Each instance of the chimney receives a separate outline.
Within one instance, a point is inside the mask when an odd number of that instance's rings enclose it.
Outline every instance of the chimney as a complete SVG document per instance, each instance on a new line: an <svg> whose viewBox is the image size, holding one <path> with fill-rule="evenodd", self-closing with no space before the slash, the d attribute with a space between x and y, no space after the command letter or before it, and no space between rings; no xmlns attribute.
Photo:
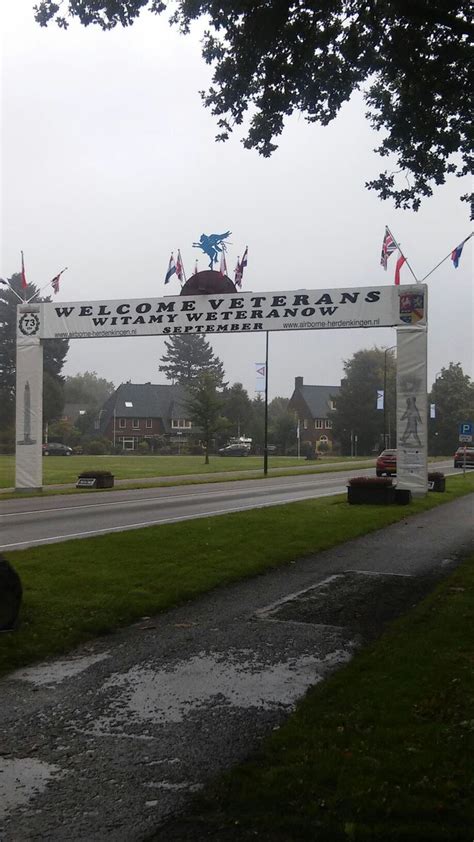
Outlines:
<svg viewBox="0 0 474 842"><path fill-rule="evenodd" d="M302 388L303 384L303 378L302 376L298 376L296 377L295 378L295 390Z"/></svg>

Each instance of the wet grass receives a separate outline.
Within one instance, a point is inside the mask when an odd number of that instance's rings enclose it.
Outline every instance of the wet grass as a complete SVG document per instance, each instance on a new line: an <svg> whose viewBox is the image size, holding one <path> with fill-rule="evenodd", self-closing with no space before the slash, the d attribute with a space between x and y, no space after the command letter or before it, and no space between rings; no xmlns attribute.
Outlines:
<svg viewBox="0 0 474 842"><path fill-rule="evenodd" d="M263 456L227 457L211 456L209 465L205 466L203 456L89 456L45 457L43 461L44 486L75 483L81 471L98 469L111 471L117 480L136 480L154 477L178 477L196 474L211 475L220 472L226 473L236 471L248 472L255 471L263 472ZM270 470L297 467L313 467L317 470L324 470L326 465L351 463L372 465L376 464L373 458L323 457L310 464L303 458L276 456L269 456L268 465ZM15 483L15 456L0 455L0 488L13 488Z"/></svg>
<svg viewBox="0 0 474 842"><path fill-rule="evenodd" d="M349 506L344 495L172 524L168 524L10 552L5 555L21 576L24 592L20 626L16 632L0 635L0 673L51 655L65 652L82 642L191 599L215 587L259 574L303 556L310 555L370 532L474 490L474 477L447 477L447 491L443 494L430 494L409 506Z"/></svg>
<svg viewBox="0 0 474 842"><path fill-rule="evenodd" d="M473 773L474 719L474 555L470 556L434 593L403 618L395 622L377 643L358 654L351 663L310 691L284 726L269 738L258 753L200 796L187 816L163 828L153 840L244 842L256 838L262 842L293 842L297 840L333 842L472 842L474 823L474 777Z"/></svg>

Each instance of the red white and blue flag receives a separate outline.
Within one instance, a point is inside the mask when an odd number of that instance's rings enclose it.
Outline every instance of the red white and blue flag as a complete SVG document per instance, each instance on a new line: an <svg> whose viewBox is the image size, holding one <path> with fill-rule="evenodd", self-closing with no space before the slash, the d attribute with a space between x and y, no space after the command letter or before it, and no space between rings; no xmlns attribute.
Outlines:
<svg viewBox="0 0 474 842"><path fill-rule="evenodd" d="M179 249L177 253L176 268L176 272L177 276L181 283L185 280L184 268L180 252L180 250Z"/></svg>
<svg viewBox="0 0 474 842"><path fill-rule="evenodd" d="M52 279L51 284L52 287L55 295L56 294L60 291L59 290L60 276L66 271L67 267L66 268L62 270Z"/></svg>
<svg viewBox="0 0 474 842"><path fill-rule="evenodd" d="M248 247L247 245L243 255L241 262L238 257L236 268L235 271L235 275L234 282L237 287L241 288L242 282L243 272L247 265L248 253Z"/></svg>
<svg viewBox="0 0 474 842"><path fill-rule="evenodd" d="M453 263L454 268L458 268L459 262L461 256L465 241L464 241L460 244L454 249L453 250L451 254L451 259Z"/></svg>
<svg viewBox="0 0 474 842"><path fill-rule="evenodd" d="M170 258L168 267L165 278L165 284L169 283L169 282L171 278L176 272L176 265L174 259L173 253L171 253L171 257Z"/></svg>
<svg viewBox="0 0 474 842"><path fill-rule="evenodd" d="M386 227L382 246L380 262L386 272L387 268L388 259L390 256L398 247L388 227Z"/></svg>

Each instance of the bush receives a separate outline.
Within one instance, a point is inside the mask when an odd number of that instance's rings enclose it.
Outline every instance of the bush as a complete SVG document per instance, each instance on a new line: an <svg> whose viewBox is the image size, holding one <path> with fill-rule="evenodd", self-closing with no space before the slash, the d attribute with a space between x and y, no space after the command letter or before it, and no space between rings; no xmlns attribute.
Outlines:
<svg viewBox="0 0 474 842"><path fill-rule="evenodd" d="M360 477L356 477L349 479L348 484L352 487L366 487L370 486L377 487L388 487L392 486L392 477L366 477L362 476Z"/></svg>
<svg viewBox="0 0 474 842"><path fill-rule="evenodd" d="M104 455L109 451L108 443L106 443L102 440L93 440L88 443L86 447L89 454L94 455Z"/></svg>

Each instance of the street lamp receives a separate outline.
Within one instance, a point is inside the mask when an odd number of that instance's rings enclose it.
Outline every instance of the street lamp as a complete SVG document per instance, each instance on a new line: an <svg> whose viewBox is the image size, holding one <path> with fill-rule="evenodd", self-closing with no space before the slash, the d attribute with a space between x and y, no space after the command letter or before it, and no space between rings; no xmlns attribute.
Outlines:
<svg viewBox="0 0 474 842"><path fill-rule="evenodd" d="M396 345L384 349L384 387L383 410L383 445L385 450L387 447L387 403L386 399L387 377L387 353L392 350L396 349ZM389 445L390 447L390 440Z"/></svg>

